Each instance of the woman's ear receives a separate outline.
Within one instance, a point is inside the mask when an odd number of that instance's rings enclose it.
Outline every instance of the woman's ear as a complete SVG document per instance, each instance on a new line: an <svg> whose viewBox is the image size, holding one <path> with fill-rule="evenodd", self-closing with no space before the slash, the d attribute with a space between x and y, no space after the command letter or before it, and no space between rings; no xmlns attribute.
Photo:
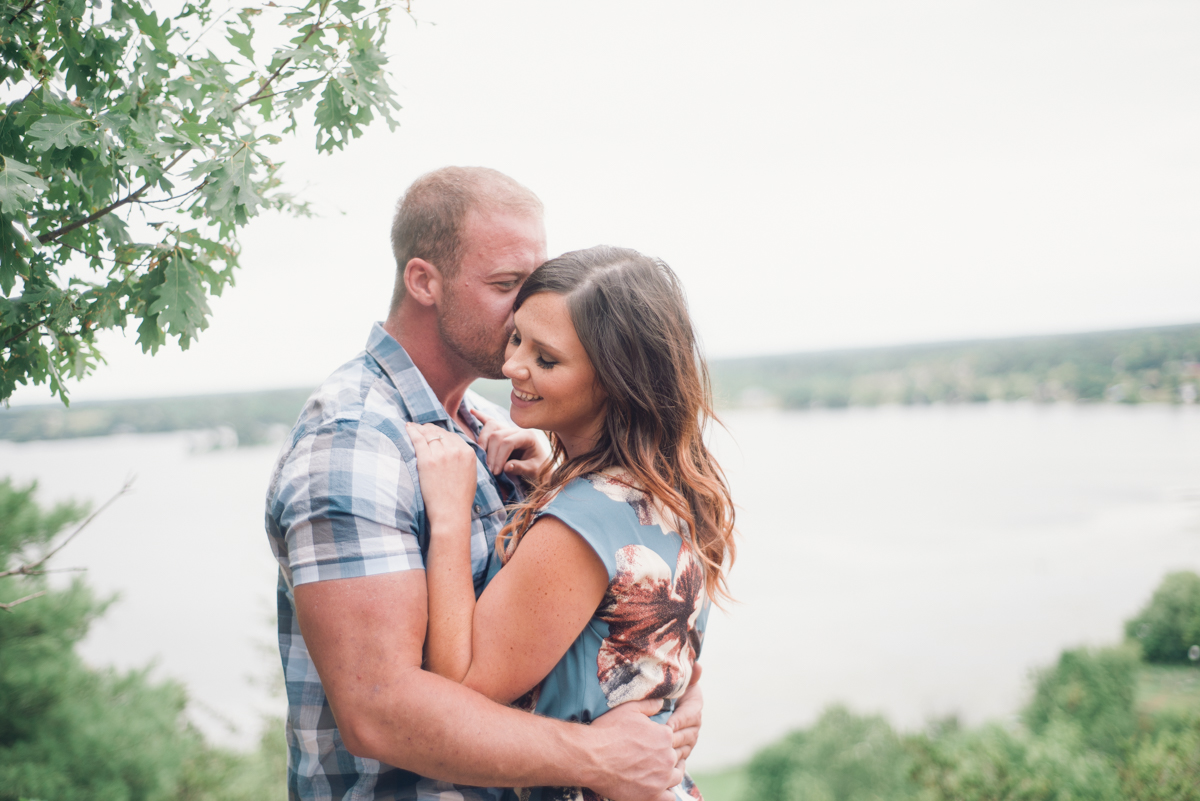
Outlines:
<svg viewBox="0 0 1200 801"><path fill-rule="evenodd" d="M418 258L413 258L408 261L405 267L404 280L407 294L423 306L434 306L441 299L442 289L442 277L436 266L426 260Z"/></svg>

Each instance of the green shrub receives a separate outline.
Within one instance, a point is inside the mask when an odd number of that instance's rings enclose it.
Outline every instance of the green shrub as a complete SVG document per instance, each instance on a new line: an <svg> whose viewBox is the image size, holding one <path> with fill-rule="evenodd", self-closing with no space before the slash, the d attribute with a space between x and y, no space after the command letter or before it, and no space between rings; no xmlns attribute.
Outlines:
<svg viewBox="0 0 1200 801"><path fill-rule="evenodd" d="M61 590L51 590L41 575L0 578L0 604L44 590L45 594L0 613L0 801L78 799L93 801L254 801L285 797L284 776L286 761L281 724L269 729L258 752L246 755L211 748L183 716L187 699L182 686L172 682L152 682L145 671L120 672L90 669L76 654L75 646L107 604L97 600L80 580ZM6 479L0 479L0 572L24 563L24 553L46 545L63 526L81 517L81 508L62 505L46 513L33 501L34 487L16 488Z"/></svg>
<svg viewBox="0 0 1200 801"><path fill-rule="evenodd" d="M206 748L194 751L184 765L176 801L283 801L287 798L286 785L287 748L282 718L267 718L264 725L258 748L247 754L236 753L220 749Z"/></svg>
<svg viewBox="0 0 1200 801"><path fill-rule="evenodd" d="M1200 801L1200 721L1193 720L1191 727L1166 729L1146 739L1129 756L1122 771L1122 782L1126 797L1134 801Z"/></svg>
<svg viewBox="0 0 1200 801"><path fill-rule="evenodd" d="M927 801L1122 801L1118 771L1110 759L1085 747L1077 726L1057 722L1047 726L1040 736L1011 732L991 724L979 730L913 738L909 746L916 759L911 777L920 786Z"/></svg>
<svg viewBox="0 0 1200 801"><path fill-rule="evenodd" d="M1041 734L1054 724L1072 725L1079 731L1084 745L1112 755L1119 755L1137 730L1135 703L1138 663L1137 653L1130 649L1115 648L1094 651L1080 649L1063 652L1056 666L1037 674L1034 697L1023 712L1023 720L1033 734Z"/></svg>
<svg viewBox="0 0 1200 801"><path fill-rule="evenodd" d="M1155 592L1146 608L1138 615L1126 623L1126 636L1140 644L1146 660L1155 663L1189 663L1188 650L1195 645L1200 645L1200 574L1184 571L1167 575Z"/></svg>
<svg viewBox="0 0 1200 801"><path fill-rule="evenodd" d="M795 731L755 755L747 768L749 790L744 796L747 800L798 801L903 801L916 798L915 787L908 778L912 761L899 738L882 718L855 716L842 707L833 707L825 712L811 729Z"/></svg>

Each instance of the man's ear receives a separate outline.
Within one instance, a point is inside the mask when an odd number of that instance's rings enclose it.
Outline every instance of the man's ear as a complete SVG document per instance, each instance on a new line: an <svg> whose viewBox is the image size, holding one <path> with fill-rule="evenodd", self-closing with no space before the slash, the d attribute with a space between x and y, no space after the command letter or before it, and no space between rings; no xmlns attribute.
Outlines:
<svg viewBox="0 0 1200 801"><path fill-rule="evenodd" d="M405 267L404 280L407 294L423 306L434 306L441 299L442 291L442 277L436 266L426 260L418 258L413 258L408 261Z"/></svg>

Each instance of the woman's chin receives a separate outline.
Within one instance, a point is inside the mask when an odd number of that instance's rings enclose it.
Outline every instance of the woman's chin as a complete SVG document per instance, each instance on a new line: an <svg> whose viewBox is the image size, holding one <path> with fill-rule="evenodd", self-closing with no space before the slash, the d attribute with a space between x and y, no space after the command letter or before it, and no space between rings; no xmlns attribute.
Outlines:
<svg viewBox="0 0 1200 801"><path fill-rule="evenodd" d="M509 415L513 423L519 427L527 429L534 428L540 428L537 424L537 415L525 404L520 404L514 403L510 406Z"/></svg>

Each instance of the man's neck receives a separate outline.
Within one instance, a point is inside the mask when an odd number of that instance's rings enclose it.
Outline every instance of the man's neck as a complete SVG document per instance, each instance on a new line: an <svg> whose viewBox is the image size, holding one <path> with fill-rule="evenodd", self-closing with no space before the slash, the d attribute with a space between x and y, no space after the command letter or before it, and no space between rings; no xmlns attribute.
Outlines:
<svg viewBox="0 0 1200 801"><path fill-rule="evenodd" d="M415 314L396 313L390 316L383 326L385 331L401 345L433 391L451 419L462 425L462 421L458 420L458 413L465 392L478 376L474 369L446 346L438 331L435 319L422 319L428 316L419 312ZM468 432L470 427L463 426Z"/></svg>

